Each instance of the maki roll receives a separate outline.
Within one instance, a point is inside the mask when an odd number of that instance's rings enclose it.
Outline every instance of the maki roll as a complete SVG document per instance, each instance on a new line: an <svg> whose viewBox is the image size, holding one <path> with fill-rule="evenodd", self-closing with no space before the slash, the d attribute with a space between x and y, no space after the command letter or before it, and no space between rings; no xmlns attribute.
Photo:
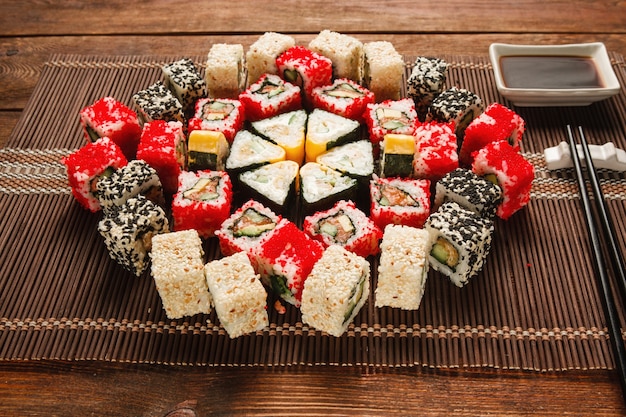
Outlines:
<svg viewBox="0 0 626 417"><path fill-rule="evenodd" d="M124 204L127 200L140 194L159 205L164 207L165 203L162 186L156 170L142 160L131 160L128 164L112 172L111 175L100 178L96 185L97 194L101 207L106 214L114 207Z"/></svg>
<svg viewBox="0 0 626 417"><path fill-rule="evenodd" d="M251 123L251 130L258 135L282 147L286 153L286 159L296 162L299 165L303 163L305 150L305 133L308 115L305 110L298 110L281 114L276 116Z"/></svg>
<svg viewBox="0 0 626 417"><path fill-rule="evenodd" d="M204 79L191 59L187 58L182 59L165 65L162 68L164 83L165 87L169 89L182 105L183 112L187 118L194 113L194 108L196 100L207 97L207 87Z"/></svg>
<svg viewBox="0 0 626 417"><path fill-rule="evenodd" d="M226 170L230 172L232 176L238 176L241 172L259 167L266 164L285 160L286 154L284 149L246 130L242 130L237 133L231 146L230 153L226 161Z"/></svg>
<svg viewBox="0 0 626 417"><path fill-rule="evenodd" d="M357 121L320 109L314 109L309 115L307 123L305 146L305 152L306 162L314 162L319 155L333 147L337 146L360 139L361 135L360 125Z"/></svg>
<svg viewBox="0 0 626 417"><path fill-rule="evenodd" d="M154 281L168 319L177 319L198 314L206 314L211 313L212 297L204 275L204 266L202 242L196 230L187 230L177 232L165 233L152 236L152 249L150 253L151 263L151 270Z"/></svg>
<svg viewBox="0 0 626 417"><path fill-rule="evenodd" d="M423 121L427 116L430 106L433 101L444 89L447 77L448 63L442 59L425 57L417 57L412 68L411 73L407 81L407 96L414 101L419 118Z"/></svg>
<svg viewBox="0 0 626 417"><path fill-rule="evenodd" d="M375 101L374 93L363 87L357 83L347 78L339 78L329 85L314 88L312 92L312 101L315 108L324 110L351 119L362 122L364 113L368 104L373 104Z"/></svg>
<svg viewBox="0 0 626 417"><path fill-rule="evenodd" d="M295 198L299 167L296 162L286 160L264 165L255 169L243 172L239 176L239 183L242 189L242 194L259 201L278 213L286 215L295 207Z"/></svg>
<svg viewBox="0 0 626 417"><path fill-rule="evenodd" d="M223 133L229 143L232 143L237 132L243 128L245 117L243 106L239 100L233 99L220 99L205 98L197 100L194 117L189 120L188 127L189 134L195 130L204 130L217 131Z"/></svg>
<svg viewBox="0 0 626 417"><path fill-rule="evenodd" d="M187 149L188 147L188 169L192 171L201 170L225 170L225 163L229 153L229 144L223 132L203 130L193 130L189 135Z"/></svg>
<svg viewBox="0 0 626 417"><path fill-rule="evenodd" d="M110 138L104 137L82 147L66 157L62 158L61 162L65 165L69 183L73 195L77 202L83 207L93 212L98 212L101 208L97 193L97 185L99 179L110 175L117 169L122 167L127 164L127 160L122 151Z"/></svg>
<svg viewBox="0 0 626 417"><path fill-rule="evenodd" d="M284 52L276 58L276 65L278 69L278 73L284 80L301 88L303 105L307 108L311 108L312 103L311 98L313 89L317 87L327 85L332 82L332 73L333 69L331 60L319 54L301 46L293 46Z"/></svg>
<svg viewBox="0 0 626 417"><path fill-rule="evenodd" d="M310 162L302 166L299 173L300 177L300 196L302 203L302 208L305 215L309 215L317 211L327 210L331 207L338 201L343 199L355 201L357 196L358 184L357 180L328 167L314 162Z"/></svg>
<svg viewBox="0 0 626 417"><path fill-rule="evenodd" d="M418 310L423 297L429 269L429 253L431 246L431 237L427 230L407 226L391 224L385 227L381 245L381 253L378 268L378 278L375 293L375 307L382 307L386 306L406 310Z"/></svg>
<svg viewBox="0 0 626 417"><path fill-rule="evenodd" d="M152 248L152 239L154 235L169 232L169 224L164 209L141 195L126 200L123 205L115 207L101 219L98 225L98 230L103 238L110 257L126 270L137 276L142 275L149 265L149 254Z"/></svg>
<svg viewBox="0 0 626 417"><path fill-rule="evenodd" d="M390 133L412 135L419 122L413 101L407 98L397 100L389 100L374 104L369 104L364 114L364 118L369 132L370 139L374 145L378 145L383 139L385 135Z"/></svg>
<svg viewBox="0 0 626 417"><path fill-rule="evenodd" d="M363 78L363 84L374 94L376 102L380 102L388 100L400 100L401 94L405 63L402 55L397 52L391 42L385 41L375 41L373 42L365 43L363 47L364 55Z"/></svg>
<svg viewBox="0 0 626 417"><path fill-rule="evenodd" d="M281 79L278 75L272 74L264 74L257 82L252 84L243 92L239 95L239 99L244 106L246 117L248 121L255 121L272 117L279 114L301 109L302 107L300 87L294 85Z"/></svg>
<svg viewBox="0 0 626 417"><path fill-rule="evenodd" d="M257 271L266 285L271 288L273 292L294 306L299 307L302 300L302 290L305 282L315 264L321 257L324 251L321 243L311 238L304 232L297 227L295 223L288 221L283 221L266 238L251 248L249 255L257 266Z"/></svg>
<svg viewBox="0 0 626 417"><path fill-rule="evenodd" d="M245 334L261 330L270 324L267 311L267 293L254 270L247 256L243 253L236 254L206 263L204 270L209 289L212 295L217 317L231 339L238 337Z"/></svg>
<svg viewBox="0 0 626 417"><path fill-rule="evenodd" d="M379 254L379 241L382 237L382 230L369 218L362 211L358 209L352 201L340 200L331 209L317 212L312 215L305 217L302 228L308 235L321 242L326 247L333 245L338 245L362 257Z"/></svg>
<svg viewBox="0 0 626 417"><path fill-rule="evenodd" d="M364 183L368 185L374 170L373 146L369 140L359 140L334 147L327 151L319 155L316 159L317 163L326 166L358 180L360 184Z"/></svg>
<svg viewBox="0 0 626 417"><path fill-rule="evenodd" d="M192 172L184 171L179 174L178 181L178 191L174 196L172 203L172 215L174 223L174 230L179 231L193 229L197 230L201 237L206 238L213 237L215 232L229 216L232 202L232 185L228 173L221 171L204 171Z"/></svg>
<svg viewBox="0 0 626 417"><path fill-rule="evenodd" d="M235 44L218 43L212 45L207 56L205 72L205 80L208 96L212 98L230 98L235 99L245 87L246 83L244 53L243 45L239 44Z"/></svg>
<svg viewBox="0 0 626 417"><path fill-rule="evenodd" d="M178 99L160 80L145 89L134 94L132 98L139 120L143 124L156 120L173 121L178 121L182 123L186 121L181 102Z"/></svg>
<svg viewBox="0 0 626 417"><path fill-rule="evenodd" d="M250 47L246 54L247 80L247 85L254 83L265 73L274 74L279 74L276 61L279 55L295 45L295 39L289 35L273 32L266 32L257 39Z"/></svg>
<svg viewBox="0 0 626 417"><path fill-rule="evenodd" d="M359 84L362 80L362 69L364 56L363 45L359 40L351 36L328 30L322 30L317 36L310 41L308 48L316 53L326 57L332 61L332 75L334 79L341 78L347 78Z"/></svg>
<svg viewBox="0 0 626 417"><path fill-rule="evenodd" d="M93 142L102 137L107 137L118 145L128 160L134 159L141 134L141 126L139 123L137 115L134 111L122 103L111 97L103 97L92 104L82 109L79 114L84 135L88 142Z"/></svg>
<svg viewBox="0 0 626 417"><path fill-rule="evenodd" d="M504 220L508 219L530 201L530 193L534 177L534 166L528 161L506 141L500 141L491 143L474 153L474 161L472 165L472 171L478 175L484 177L497 184L502 190L503 198L497 210L497 216Z"/></svg>
<svg viewBox="0 0 626 417"><path fill-rule="evenodd" d="M431 103L429 113L426 120L446 123L447 122L454 122L455 128L455 133L461 142L466 128L474 118L478 117L483 111L483 103L481 98L471 91L456 87L452 87L441 92Z"/></svg>
<svg viewBox="0 0 626 417"><path fill-rule="evenodd" d="M426 122L417 127L414 134L415 138L415 153L413 163L413 176L416 178L428 179L434 182L438 180L447 173L459 167L457 137L454 131L454 123L448 123Z"/></svg>
<svg viewBox="0 0 626 417"><path fill-rule="evenodd" d="M459 168L450 172L437 182L436 186L435 205L439 206L448 201L453 201L461 206L478 214L482 217L491 218L495 217L497 208L501 202L502 198L502 191L500 187L487 179L476 174L468 169Z"/></svg>
<svg viewBox="0 0 626 417"><path fill-rule="evenodd" d="M485 111L471 122L466 129L464 139L459 154L461 163L467 166L471 165L472 159L472 153L479 150L489 143L504 140L508 142L515 150L519 150L523 134L525 130L525 122L517 113L498 103L491 103L485 110Z"/></svg>
<svg viewBox="0 0 626 417"><path fill-rule="evenodd" d="M415 154L415 138L413 135L397 134L385 134L381 147L382 153L380 159L380 178L396 177L409 178L413 176L413 162Z"/></svg>
<svg viewBox="0 0 626 417"><path fill-rule="evenodd" d="M430 214L430 181L399 178L380 178L375 176L370 182L370 195L371 201L370 216L376 225L383 230L389 224L398 224L421 228Z"/></svg>
<svg viewBox="0 0 626 417"><path fill-rule="evenodd" d="M332 336L339 337L345 332L368 299L370 287L370 266L367 260L339 246L330 246L324 252L322 256L316 263L304 284L301 309L303 323L325 332Z"/></svg>
<svg viewBox="0 0 626 417"><path fill-rule="evenodd" d="M161 120L156 120L144 125L141 138L137 152L137 159L143 160L155 169L157 172L165 193L170 195L176 192L178 184L177 181L178 176L187 166L187 157L186 140L183 130L183 125L179 122L168 122Z"/></svg>
<svg viewBox="0 0 626 417"><path fill-rule="evenodd" d="M482 268L489 252L491 247L492 235L494 228L493 223L490 219L484 218L473 212L463 208L454 202L448 202L440 206L437 211L430 215L424 227L430 234L432 246L429 251L429 263L432 268L449 277L456 286L463 287L471 277L475 276Z"/></svg>

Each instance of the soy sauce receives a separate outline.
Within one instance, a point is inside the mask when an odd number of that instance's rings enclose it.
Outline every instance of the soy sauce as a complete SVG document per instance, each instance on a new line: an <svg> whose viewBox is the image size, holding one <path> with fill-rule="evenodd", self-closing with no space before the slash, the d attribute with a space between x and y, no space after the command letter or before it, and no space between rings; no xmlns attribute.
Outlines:
<svg viewBox="0 0 626 417"><path fill-rule="evenodd" d="M596 65L592 58L576 56L505 56L500 58L500 65L505 86L511 88L561 89L573 89L600 88L604 87Z"/></svg>

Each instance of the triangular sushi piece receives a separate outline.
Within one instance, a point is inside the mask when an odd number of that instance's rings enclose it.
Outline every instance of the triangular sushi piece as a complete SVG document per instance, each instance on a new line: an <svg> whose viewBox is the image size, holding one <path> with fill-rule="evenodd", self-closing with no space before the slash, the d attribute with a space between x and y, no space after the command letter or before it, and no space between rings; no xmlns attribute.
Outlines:
<svg viewBox="0 0 626 417"><path fill-rule="evenodd" d="M286 155L286 159L302 164L304 158L305 134L307 119L307 114L305 110L296 110L265 119L259 120L251 123L252 130L257 134L285 149Z"/></svg>
<svg viewBox="0 0 626 417"><path fill-rule="evenodd" d="M369 180L374 171L374 165L373 148L372 143L368 140L361 140L334 147L316 158L316 162L334 169L342 173L358 179L365 179Z"/></svg>
<svg viewBox="0 0 626 417"><path fill-rule="evenodd" d="M311 214L317 211L329 209L339 200L355 200L357 196L358 183L356 179L352 178L324 165L314 162L309 162L300 168L300 190L303 210L305 215Z"/></svg>
<svg viewBox="0 0 626 417"><path fill-rule="evenodd" d="M294 206L293 202L296 190L296 185L299 167L297 163L289 160L285 160L262 166L256 169L244 172L240 174L239 178L244 194L250 194L249 197L267 206L274 211L281 214L286 214L290 207Z"/></svg>
<svg viewBox="0 0 626 417"><path fill-rule="evenodd" d="M235 176L244 171L256 168L263 165L285 160L286 154L283 148L266 140L261 137L246 130L241 130L236 135L231 146L230 153L226 161L226 170Z"/></svg>
<svg viewBox="0 0 626 417"><path fill-rule="evenodd" d="M316 108L310 113L308 118L305 148L306 162L314 162L319 155L334 147L350 142L355 141L361 138L360 123L354 120Z"/></svg>

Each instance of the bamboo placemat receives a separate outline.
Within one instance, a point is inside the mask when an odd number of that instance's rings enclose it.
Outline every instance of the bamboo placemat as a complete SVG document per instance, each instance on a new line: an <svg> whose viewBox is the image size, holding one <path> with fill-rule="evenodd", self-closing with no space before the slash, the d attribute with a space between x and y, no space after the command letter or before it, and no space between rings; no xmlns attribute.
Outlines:
<svg viewBox="0 0 626 417"><path fill-rule="evenodd" d="M270 326L254 334L230 340L213 313L173 321L167 319L150 275L134 278L110 260L96 226L100 216L81 209L71 196L60 158L84 144L78 118L79 109L108 94L129 105L132 94L160 78L160 66L180 56L125 56L105 57L56 55L46 64L36 88L6 146L0 150L0 360L33 360L38 359L89 360L214 366L288 366L321 364L384 367L485 367L542 371L577 369L611 369L613 365L576 185L570 170L551 172L546 169L542 150L565 140L565 124L582 125L591 144L612 141L620 148L626 148L626 98L624 89L619 95L584 108L515 108L500 96L495 87L491 65L486 57L441 56L451 64L448 82L476 92L487 103L497 101L514 108L528 123L522 150L537 170L530 204L507 221L497 221L492 252L483 271L461 290L431 270L420 310L412 311L373 307L377 260L372 258L372 290L367 303L342 338L331 337L302 324L299 310L288 306L286 314L277 314L269 301ZM626 176L601 171L604 190L624 248L626 232ZM626 86L626 65L622 56L612 53L611 60L622 86ZM207 261L220 255L215 239L205 243ZM191 57L203 68L202 57ZM409 72L413 57L406 57Z"/></svg>

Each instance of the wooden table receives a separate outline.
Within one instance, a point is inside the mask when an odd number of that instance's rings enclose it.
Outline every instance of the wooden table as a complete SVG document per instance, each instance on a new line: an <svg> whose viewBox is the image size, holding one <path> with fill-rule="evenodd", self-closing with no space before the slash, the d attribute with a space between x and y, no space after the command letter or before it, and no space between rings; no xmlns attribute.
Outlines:
<svg viewBox="0 0 626 417"><path fill-rule="evenodd" d="M304 45L323 28L351 34L364 41L389 40L401 54L436 56L442 54L486 55L489 44L496 41L525 44L552 44L603 41L608 49L626 56L626 4L620 2L572 0L564 1L388 1L331 2L314 0L278 2L266 1L196 2L168 1L137 2L121 1L67 2L4 1L0 5L0 147L5 145L39 79L44 64L52 54L105 55L165 55L182 52L191 55L203 56L214 42L236 42L248 46L267 30L291 34ZM51 360L38 362L0 361L0 414L9 415L163 415L245 414L250 415L347 415L523 415L537 412L542 415L626 415L626 408L615 372L602 370L541 373L492 369L369 368L326 366L294 367L194 367L102 362L69 362Z"/></svg>

